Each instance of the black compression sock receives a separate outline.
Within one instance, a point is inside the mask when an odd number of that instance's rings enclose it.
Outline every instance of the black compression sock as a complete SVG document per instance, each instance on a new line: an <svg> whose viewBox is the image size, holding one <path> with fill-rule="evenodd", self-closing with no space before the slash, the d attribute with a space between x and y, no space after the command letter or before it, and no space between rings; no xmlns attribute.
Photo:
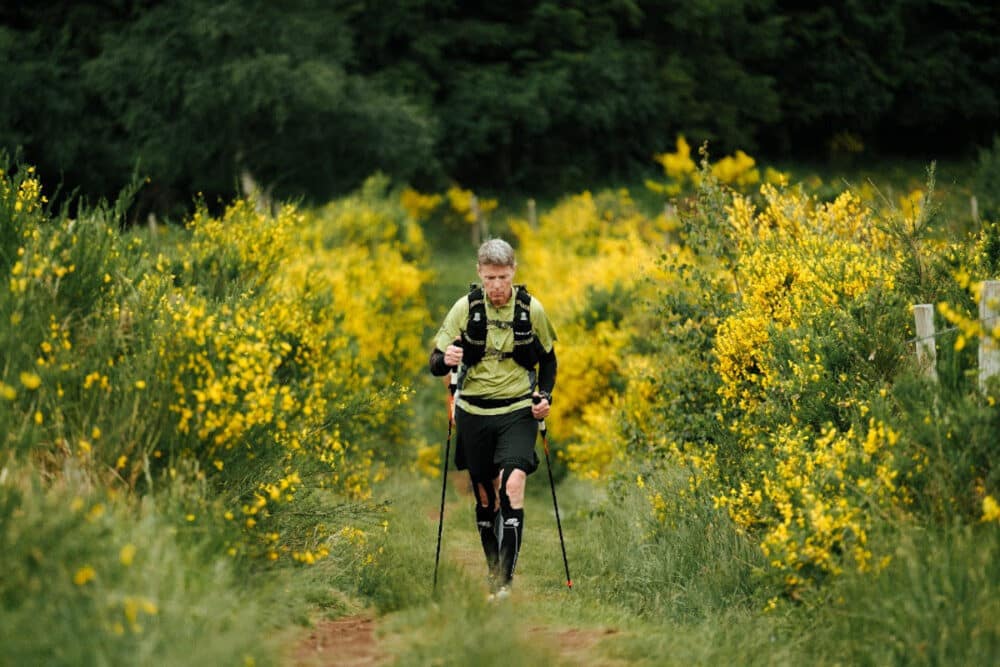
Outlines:
<svg viewBox="0 0 1000 667"><path fill-rule="evenodd" d="M476 513L477 527L479 531L483 548L485 554L491 577L496 576L499 566L499 545L496 522L499 512L477 504Z"/></svg>
<svg viewBox="0 0 1000 667"><path fill-rule="evenodd" d="M502 516L502 536L500 544L500 560L504 582L508 583L512 580L522 540L524 509L505 509Z"/></svg>

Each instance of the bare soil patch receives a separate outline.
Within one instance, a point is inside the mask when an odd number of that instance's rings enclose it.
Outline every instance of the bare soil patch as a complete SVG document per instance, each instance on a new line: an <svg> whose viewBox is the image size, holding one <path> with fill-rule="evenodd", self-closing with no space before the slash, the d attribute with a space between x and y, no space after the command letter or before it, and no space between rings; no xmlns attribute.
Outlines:
<svg viewBox="0 0 1000 667"><path fill-rule="evenodd" d="M298 646L291 664L297 667L382 667L391 663L391 657L380 649L375 633L375 623L372 618L364 616L353 616L335 620L321 621ZM591 667L621 665L620 661L600 657L592 650L601 641L619 631L613 628L597 629L557 628L537 625L529 630L530 634L541 643L550 647L562 664L578 665Z"/></svg>
<svg viewBox="0 0 1000 667"><path fill-rule="evenodd" d="M353 616L335 620L326 620L318 622L307 638L300 643L294 655L293 665L297 667L319 667L326 666L349 667L374 667L387 664L389 657L380 650L375 635L375 623L372 618L364 616Z"/></svg>
<svg viewBox="0 0 1000 667"><path fill-rule="evenodd" d="M559 656L560 661L569 664L591 667L620 665L625 664L620 661L603 658L596 655L592 649L604 639L612 635L617 634L618 630L611 628L600 629L558 628L543 626L530 628L529 633L543 644L553 648L553 652Z"/></svg>

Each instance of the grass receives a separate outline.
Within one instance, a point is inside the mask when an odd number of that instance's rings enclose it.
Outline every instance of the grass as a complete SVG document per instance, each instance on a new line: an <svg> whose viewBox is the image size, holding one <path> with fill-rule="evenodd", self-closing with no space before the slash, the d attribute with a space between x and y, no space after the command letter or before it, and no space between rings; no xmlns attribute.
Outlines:
<svg viewBox="0 0 1000 667"><path fill-rule="evenodd" d="M585 481L566 481L557 490L574 589L567 588L551 497L544 471L531 476L526 504L525 535L513 597L507 605L486 603L485 568L472 517L472 497L466 493L464 473L449 474L438 588L432 586L440 481L397 474L378 491L394 500L389 532L385 533L384 558L366 580L363 591L383 616L380 623L384 646L402 665L453 664L503 665L512 664L600 664L603 659L642 664L691 664L707 657L696 652L717 645L718 615L752 616L746 605L734 612L730 607L732 591L722 586L696 586L714 577L718 569L688 563L705 573L693 582L686 582L676 563L692 544L662 542L657 549L641 544L644 521L635 511L639 498L631 498L622 511L607 512L607 498L601 488ZM672 663L649 662L652 655L676 656ZM693 627L702 633L697 642L689 639ZM680 651L678 642L691 644Z"/></svg>
<svg viewBox="0 0 1000 667"><path fill-rule="evenodd" d="M818 662L829 664L839 661L855 664L972 665L991 663L1000 652L1000 601L998 597L1000 533L994 526L949 526L935 530L910 526L899 531L893 561L880 576L847 576L825 592L822 605L818 605L812 634Z"/></svg>
<svg viewBox="0 0 1000 667"><path fill-rule="evenodd" d="M83 478L68 470L61 483L43 490L29 470L6 467L0 489L0 545L5 555L5 572L0 584L0 641L7 664L85 665L100 664L214 665L230 662L236 656L252 657L266 665L273 648L262 631L273 627L274 618L267 604L268 592L239 585L246 573L237 571L217 542L220 533L176 516L185 511L177 493L148 498L139 506L97 491Z"/></svg>
<svg viewBox="0 0 1000 667"><path fill-rule="evenodd" d="M381 535L382 554L376 566L366 570L357 592L378 614L379 646L398 665L485 665L534 664L615 665L988 664L1000 649L997 557L1000 532L989 526L935 530L896 527L899 547L882 575L847 573L827 587L798 601L782 600L769 612L764 585L757 575L764 563L756 547L710 510L694 511L662 524L653 519L640 489L626 485L612 496L605 485L568 478L556 488L574 589L567 588L546 473L542 469L529 480L523 545L512 599L499 605L486 602L485 566L473 524L472 501L464 474L450 470L437 589L432 584L441 481L396 470L375 492L391 501L389 529Z"/></svg>

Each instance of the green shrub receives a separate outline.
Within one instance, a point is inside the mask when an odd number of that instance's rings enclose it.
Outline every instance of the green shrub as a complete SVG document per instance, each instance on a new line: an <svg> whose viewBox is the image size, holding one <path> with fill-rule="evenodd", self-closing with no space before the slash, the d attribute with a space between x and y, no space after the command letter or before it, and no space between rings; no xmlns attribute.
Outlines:
<svg viewBox="0 0 1000 667"><path fill-rule="evenodd" d="M4 575L0 580L0 639L7 664L87 665L110 664L204 665L231 664L245 656L265 665L274 662L274 647L268 645L262 632L274 622L258 590L246 584L236 562L225 553L225 544L234 534L212 516L212 500L196 489L179 482L166 493L148 496L140 504L93 483L80 468L63 469L59 483L44 485L32 469L10 465L0 470L0 547L4 554Z"/></svg>
<svg viewBox="0 0 1000 667"><path fill-rule="evenodd" d="M724 511L714 508L711 499L704 494L690 491L688 474L678 471L648 470L629 479L618 478L609 490L614 502L609 507L596 510L591 519L580 524L583 533L572 536L575 542L602 546L580 552L572 563L581 587L592 589L603 602L621 606L645 618L668 618L678 622L691 623L717 615L729 609L763 609L765 600L756 598L755 573L765 567L763 556L748 535L739 532Z"/></svg>
<svg viewBox="0 0 1000 667"><path fill-rule="evenodd" d="M1000 651L1000 626L996 621L1000 612L1000 532L994 524L926 530L911 526L887 536L895 542L891 564L876 577L848 576L818 599L807 654L802 660L811 664L905 665L992 665Z"/></svg>
<svg viewBox="0 0 1000 667"><path fill-rule="evenodd" d="M1000 221L1000 135L994 135L992 147L980 148L978 155L978 163L974 183L974 191L978 201L980 215L982 219L995 222Z"/></svg>

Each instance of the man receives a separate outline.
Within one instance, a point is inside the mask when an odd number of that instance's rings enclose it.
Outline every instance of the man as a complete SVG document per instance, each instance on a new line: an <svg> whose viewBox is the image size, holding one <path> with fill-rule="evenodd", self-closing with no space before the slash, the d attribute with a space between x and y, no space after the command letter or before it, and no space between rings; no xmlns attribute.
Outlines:
<svg viewBox="0 0 1000 667"><path fill-rule="evenodd" d="M548 416L556 377L555 332L540 302L513 281L516 268L514 249L502 239L491 239L479 246L476 271L482 283L454 303L437 334L430 358L430 371L440 377L460 367L459 389L455 399L456 447L456 468L468 469L476 497L476 520L487 562L492 599L508 596L522 541L526 477L536 470L539 462L535 450L539 421Z"/></svg>

